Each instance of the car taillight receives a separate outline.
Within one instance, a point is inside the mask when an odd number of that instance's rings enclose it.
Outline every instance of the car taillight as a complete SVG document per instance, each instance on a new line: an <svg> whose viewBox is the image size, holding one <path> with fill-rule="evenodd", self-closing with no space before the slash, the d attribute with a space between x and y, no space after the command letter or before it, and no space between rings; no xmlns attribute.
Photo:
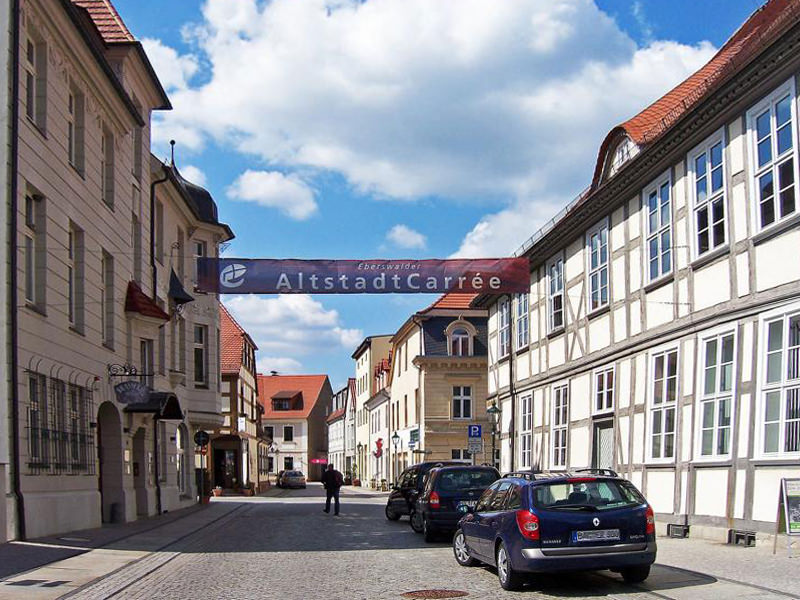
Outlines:
<svg viewBox="0 0 800 600"><path fill-rule="evenodd" d="M648 505L646 511L646 534L655 534L655 527L654 512L651 506Z"/></svg>
<svg viewBox="0 0 800 600"><path fill-rule="evenodd" d="M540 535L539 530L539 520L536 515L527 510L518 510L516 513L516 519L519 530L524 537L531 540L539 540Z"/></svg>
<svg viewBox="0 0 800 600"><path fill-rule="evenodd" d="M440 498L437 492L436 493L435 491L431 493L429 501L430 507L433 509L439 509L440 507Z"/></svg>

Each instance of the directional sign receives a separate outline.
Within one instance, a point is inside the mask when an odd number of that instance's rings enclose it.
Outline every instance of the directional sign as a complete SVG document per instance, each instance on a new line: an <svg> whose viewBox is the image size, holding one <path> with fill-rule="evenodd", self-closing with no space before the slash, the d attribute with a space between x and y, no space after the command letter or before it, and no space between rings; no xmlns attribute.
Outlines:
<svg viewBox="0 0 800 600"><path fill-rule="evenodd" d="M480 439L481 437L481 425L471 424L473 425L468 425L468 438L473 439L475 438Z"/></svg>

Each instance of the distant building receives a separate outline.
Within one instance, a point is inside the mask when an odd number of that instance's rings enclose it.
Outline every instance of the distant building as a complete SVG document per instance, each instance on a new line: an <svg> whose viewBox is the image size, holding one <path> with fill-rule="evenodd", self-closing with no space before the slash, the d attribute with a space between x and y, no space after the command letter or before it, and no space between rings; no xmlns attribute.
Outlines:
<svg viewBox="0 0 800 600"><path fill-rule="evenodd" d="M263 420L264 436L272 440L274 450L270 455L270 472L275 473L284 470L300 470L311 480L319 481L328 455L326 407L330 406L333 393L327 375L268 375L258 374L258 391L259 401L264 409Z"/></svg>
<svg viewBox="0 0 800 600"><path fill-rule="evenodd" d="M347 465L345 457L346 435L346 419L347 405L351 400L351 383L355 380L351 377L347 384L333 395L330 410L326 420L328 428L328 462L334 465L336 469L347 475Z"/></svg>
<svg viewBox="0 0 800 600"><path fill-rule="evenodd" d="M353 467L355 463L357 449L356 444L356 378L348 378L348 392L345 406L344 425L344 461L343 465L345 478L352 480L353 474Z"/></svg>

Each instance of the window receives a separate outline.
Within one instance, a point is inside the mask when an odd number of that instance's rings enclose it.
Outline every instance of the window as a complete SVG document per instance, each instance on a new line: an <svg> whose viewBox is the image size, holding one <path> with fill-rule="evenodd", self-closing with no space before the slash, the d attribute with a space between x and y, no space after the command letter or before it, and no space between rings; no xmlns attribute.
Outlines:
<svg viewBox="0 0 800 600"><path fill-rule="evenodd" d="M84 96L76 87L71 86L68 94L67 127L67 144L68 160L71 166L75 168L82 176L84 172L84 139L85 117L85 103Z"/></svg>
<svg viewBox="0 0 800 600"><path fill-rule="evenodd" d="M131 246L133 249L133 277L136 282L141 285L142 281L142 259L142 226L140 221L136 215L132 213L131 228Z"/></svg>
<svg viewBox="0 0 800 600"><path fill-rule="evenodd" d="M114 338L114 258L108 253L103 250L101 268L103 289L101 295L101 324L102 340L103 344L113 349Z"/></svg>
<svg viewBox="0 0 800 600"><path fill-rule="evenodd" d="M207 246L205 241L195 241L192 243L193 257L193 282L196 286L198 282L198 259L206 257L207 253Z"/></svg>
<svg viewBox="0 0 800 600"><path fill-rule="evenodd" d="M132 142L133 146L133 154L132 173L136 181L139 182L142 176L143 160L143 127L136 125L133 130ZM141 115L142 111L142 107L137 98L132 98L134 106L139 114Z"/></svg>
<svg viewBox="0 0 800 600"><path fill-rule="evenodd" d="M594 377L594 400L593 409L594 413L605 413L613 410L614 402L614 368L612 367L595 372Z"/></svg>
<svg viewBox="0 0 800 600"><path fill-rule="evenodd" d="M153 387L154 358L154 349L153 340L149 339L140 339L140 363L142 382L151 387Z"/></svg>
<svg viewBox="0 0 800 600"><path fill-rule="evenodd" d="M101 177L101 198L106 205L113 208L114 202L114 135L108 127L103 127L101 139L101 167L100 171Z"/></svg>
<svg viewBox="0 0 800 600"><path fill-rule="evenodd" d="M272 440L274 440L274 427L272 426L265 426L264 430L266 438Z"/></svg>
<svg viewBox="0 0 800 600"><path fill-rule="evenodd" d="M726 333L702 341L703 361L700 368L701 375L700 390L700 456L705 457L723 457L730 454L733 377L734 371L734 333Z"/></svg>
<svg viewBox="0 0 800 600"><path fill-rule="evenodd" d="M470 356L470 339L471 337L468 331L464 328L459 327L454 329L450 335L450 356Z"/></svg>
<svg viewBox="0 0 800 600"><path fill-rule="evenodd" d="M647 276L649 281L654 281L672 271L671 247L672 242L670 180L668 175L653 184L645 190L645 199L647 243Z"/></svg>
<svg viewBox="0 0 800 600"><path fill-rule="evenodd" d="M164 261L164 208L162 203L157 200L155 204L155 236L156 258L162 265Z"/></svg>
<svg viewBox="0 0 800 600"><path fill-rule="evenodd" d="M294 458L290 456L286 456L288 457L284 457L284 470L294 470Z"/></svg>
<svg viewBox="0 0 800 600"><path fill-rule="evenodd" d="M25 62L26 99L25 113L28 118L43 132L46 127L47 57L46 45L37 39L36 35L30 32L26 41Z"/></svg>
<svg viewBox="0 0 800 600"><path fill-rule="evenodd" d="M551 332L559 329L564 326L564 293L563 270L563 260L559 258L552 261L548 267L548 331Z"/></svg>
<svg viewBox="0 0 800 600"><path fill-rule="evenodd" d="M532 396L528 394L521 397L520 412L521 410L520 421L521 428L520 441L520 467L526 469L531 467L532 419Z"/></svg>
<svg viewBox="0 0 800 600"><path fill-rule="evenodd" d="M283 438L284 442L294 442L294 426L283 426Z"/></svg>
<svg viewBox="0 0 800 600"><path fill-rule="evenodd" d="M516 336L517 350L528 346L529 340L529 319L528 315L529 299L528 293L516 294Z"/></svg>
<svg viewBox="0 0 800 600"><path fill-rule="evenodd" d="M509 303L507 299L500 302L498 315L499 323L498 337L499 349L499 357L503 357L509 354L510 350L510 318Z"/></svg>
<svg viewBox="0 0 800 600"><path fill-rule="evenodd" d="M71 222L68 234L67 281L68 315L68 320L73 329L82 332L84 321L84 252L83 231Z"/></svg>
<svg viewBox="0 0 800 600"><path fill-rule="evenodd" d="M650 421L650 447L649 452L650 458L657 460L675 459L675 451L677 381L678 350L676 349L652 355L652 385L649 411Z"/></svg>
<svg viewBox="0 0 800 600"><path fill-rule="evenodd" d="M612 157L608 175L610 177L614 175L627 161L638 153L638 149L629 137L625 136L619 143L616 148Z"/></svg>
<svg viewBox="0 0 800 600"><path fill-rule="evenodd" d="M791 82L775 92L760 105L748 112L748 122L752 143L752 153L755 165L753 184L754 196L757 200L757 221L761 230L783 220L796 212L795 183L797 172L795 141L796 131L794 108L794 87Z"/></svg>
<svg viewBox="0 0 800 600"><path fill-rule="evenodd" d="M464 419L472 419L472 412L471 408L472 404L471 386L453 386L452 412L453 418Z"/></svg>
<svg viewBox="0 0 800 600"><path fill-rule="evenodd" d="M167 428L165 421L157 421L158 426L157 430L159 449L158 457L159 463L159 473L158 477L159 481L164 482L167 480L168 459Z"/></svg>
<svg viewBox="0 0 800 600"><path fill-rule="evenodd" d="M761 410L762 424L762 450L764 454L795 454L800 452L800 314L782 316L766 323L766 350L763 373L762 406Z"/></svg>
<svg viewBox="0 0 800 600"><path fill-rule="evenodd" d="M710 251L722 246L726 243L726 216L725 197L724 152L722 133L716 135L707 143L690 154L688 161L694 199L695 251L695 255L699 257Z"/></svg>
<svg viewBox="0 0 800 600"><path fill-rule="evenodd" d="M49 460L49 435L48 426L47 379L41 375L30 373L28 380L28 430L29 452L29 463L31 467L48 466Z"/></svg>
<svg viewBox="0 0 800 600"><path fill-rule="evenodd" d="M552 436L552 468L566 468L567 462L568 426L569 414L569 388L567 384L553 387L553 417L551 430Z"/></svg>
<svg viewBox="0 0 800 600"><path fill-rule="evenodd" d="M608 271L608 225L604 222L588 233L587 239L589 258L589 310L593 311L608 305L609 300L608 285L609 276Z"/></svg>
<svg viewBox="0 0 800 600"><path fill-rule="evenodd" d="M194 325L194 347L193 351L194 367L194 381L197 386L207 386L208 382L208 342L207 338L208 332L208 328L203 325Z"/></svg>
<svg viewBox="0 0 800 600"><path fill-rule="evenodd" d="M24 254L25 282L25 299L28 304L44 310L45 300L44 296L45 292L46 254L45 245L46 241L45 230L44 199L29 192L25 199Z"/></svg>

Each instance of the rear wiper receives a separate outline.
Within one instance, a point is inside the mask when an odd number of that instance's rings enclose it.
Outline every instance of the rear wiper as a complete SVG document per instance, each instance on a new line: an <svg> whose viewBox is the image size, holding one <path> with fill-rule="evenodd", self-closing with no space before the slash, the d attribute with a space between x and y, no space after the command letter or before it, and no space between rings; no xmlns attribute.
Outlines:
<svg viewBox="0 0 800 600"><path fill-rule="evenodd" d="M586 504L566 504L550 507L553 509L572 509L586 511L591 511L593 512L597 510L597 506Z"/></svg>

